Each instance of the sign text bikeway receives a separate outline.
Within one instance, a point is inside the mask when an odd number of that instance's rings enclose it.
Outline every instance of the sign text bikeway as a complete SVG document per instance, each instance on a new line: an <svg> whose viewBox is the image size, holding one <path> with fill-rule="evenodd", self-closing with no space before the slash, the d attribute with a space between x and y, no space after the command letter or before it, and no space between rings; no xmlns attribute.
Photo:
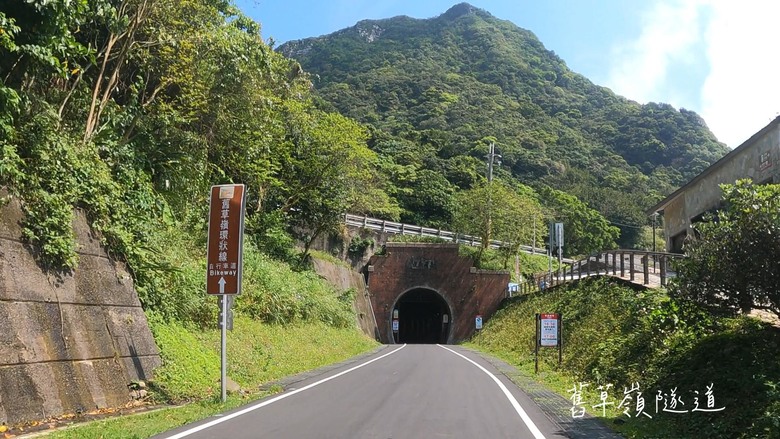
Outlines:
<svg viewBox="0 0 780 439"><path fill-rule="evenodd" d="M216 185L211 187L209 218L207 260L207 294L240 294L241 289L245 191L245 186L241 184Z"/></svg>

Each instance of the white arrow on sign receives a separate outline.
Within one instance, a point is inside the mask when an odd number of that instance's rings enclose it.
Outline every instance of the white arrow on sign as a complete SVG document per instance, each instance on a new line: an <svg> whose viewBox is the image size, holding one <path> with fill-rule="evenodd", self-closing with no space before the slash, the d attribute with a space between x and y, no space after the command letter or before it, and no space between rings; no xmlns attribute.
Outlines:
<svg viewBox="0 0 780 439"><path fill-rule="evenodd" d="M224 278L222 276L218 282L219 286L219 294L224 294L225 286L226 282L227 283Z"/></svg>

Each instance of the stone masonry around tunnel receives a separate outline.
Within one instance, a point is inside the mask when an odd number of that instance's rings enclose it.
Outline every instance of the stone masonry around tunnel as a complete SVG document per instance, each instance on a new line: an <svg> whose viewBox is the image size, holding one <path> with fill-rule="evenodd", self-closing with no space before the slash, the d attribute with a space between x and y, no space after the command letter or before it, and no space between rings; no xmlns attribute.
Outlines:
<svg viewBox="0 0 780 439"><path fill-rule="evenodd" d="M506 297L509 273L505 271L493 271L476 269L471 258L459 255L459 246L455 244L403 243L387 243L385 254L372 256L366 268L367 282L377 323L380 340L384 343L457 343L469 338L475 331L475 318L480 315L485 322L498 308L502 300ZM398 331L393 331L395 319Z"/></svg>

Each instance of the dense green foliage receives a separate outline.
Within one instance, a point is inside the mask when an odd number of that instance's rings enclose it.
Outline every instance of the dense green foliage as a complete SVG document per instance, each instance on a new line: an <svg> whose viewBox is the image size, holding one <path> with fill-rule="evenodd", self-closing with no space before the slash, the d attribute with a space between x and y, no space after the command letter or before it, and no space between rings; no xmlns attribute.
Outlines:
<svg viewBox="0 0 780 439"><path fill-rule="evenodd" d="M511 255L519 254L521 245L531 243L534 238L533 233L534 223L545 224L543 210L532 189L527 187L511 188L499 181L491 181L460 192L455 196L453 226L457 232L480 237L482 245L477 261L481 258L482 252L489 247L491 242L496 240L508 243L503 249L507 261Z"/></svg>
<svg viewBox="0 0 780 439"><path fill-rule="evenodd" d="M503 157L496 175L514 178L533 187L550 186L574 195L612 222L635 227L621 227L620 246L636 246L638 226L649 223L642 210L694 176L727 152L696 113L653 102L643 106L618 96L571 71L530 32L466 4L459 4L437 18L419 20L406 17L362 21L353 27L326 36L285 43L277 50L295 59L317 78L314 82L324 107L335 109L372 127L370 146L377 152L403 211L401 220L440 226L451 217L451 206L443 201L456 190L471 189L482 177L487 144L493 140Z"/></svg>
<svg viewBox="0 0 780 439"><path fill-rule="evenodd" d="M215 183L245 183L248 189L246 231L252 270L265 270L260 252L285 260L293 257L294 234L306 244L318 235L336 229L345 210L398 218L398 207L385 191L377 154L367 147L367 131L353 120L315 108L309 78L296 63L271 50L262 40L259 27L224 0L180 0L14 1L0 4L0 183L21 201L25 212L24 237L37 251L41 264L50 270L70 270L78 264L71 225L74 207L84 209L94 229L101 233L110 252L128 261L145 308L171 320L209 322L211 311L204 305L202 256L204 252L208 188ZM269 304L247 295L255 316L267 320L319 319L327 311L334 325L343 326L348 316L342 303L327 304L313 297L332 297L334 292L312 287L312 296L298 297L294 292L262 285L258 279L267 273L250 274L254 294L276 293Z"/></svg>
<svg viewBox="0 0 780 439"><path fill-rule="evenodd" d="M688 257L677 262L677 275L673 280L670 292L673 296L707 305L715 313L734 314L738 312L748 313L754 309L767 310L780 317L780 218L780 185L754 185L750 180L742 180L732 185L723 185L723 208L705 222L694 224L695 236L686 243L685 252Z"/></svg>
<svg viewBox="0 0 780 439"><path fill-rule="evenodd" d="M563 364L557 369L557 350L542 348L539 378L553 385L568 398L570 389L577 383L585 383L584 405L588 413L601 415L597 386L611 384L608 401L614 403L607 411L607 418L628 437L742 438L776 437L780 408L780 363L773 361L780 346L780 330L749 318L719 319L700 309L667 297L662 291L638 289L617 280L590 279L532 295L515 298L487 322L484 329L472 340L475 345L498 355L532 373L534 369L534 314L542 312L561 312L563 316ZM675 387L684 404L683 410L693 410L698 390L699 408L707 408L706 386L713 386L713 408L726 407L721 412L664 413L662 400L656 413L655 400L659 390L668 395ZM634 400L627 417L617 406L633 383L638 383L645 399L645 411L654 418L635 417L636 408Z"/></svg>

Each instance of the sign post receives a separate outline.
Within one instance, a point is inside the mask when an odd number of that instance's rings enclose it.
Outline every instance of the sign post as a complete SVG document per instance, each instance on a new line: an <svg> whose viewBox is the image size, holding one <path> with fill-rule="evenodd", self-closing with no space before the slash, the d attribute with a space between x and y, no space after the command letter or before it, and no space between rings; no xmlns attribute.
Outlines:
<svg viewBox="0 0 780 439"><path fill-rule="evenodd" d="M207 255L206 292L211 295L219 295L220 299L221 355L221 392L222 402L226 402L227 336L228 325L232 327L232 321L229 317L230 309L228 296L240 294L241 288L244 220L246 191L244 184L212 185L210 195Z"/></svg>
<svg viewBox="0 0 780 439"><path fill-rule="evenodd" d="M535 316L536 337L535 350L535 373L538 373L538 357L539 347L558 347L558 364L560 367L562 360L562 313L537 313Z"/></svg>
<svg viewBox="0 0 780 439"><path fill-rule="evenodd" d="M562 271L563 267L562 262L562 250L564 239L564 230L563 223L555 223L555 239L557 248L559 275L560 278Z"/></svg>
<svg viewBox="0 0 780 439"><path fill-rule="evenodd" d="M549 250L548 257L550 258L549 265L549 271L552 284L552 268L551 259L557 248L557 253L559 272L559 278L561 274L560 271L562 268L562 248L564 244L564 227L563 223L559 223L549 222Z"/></svg>

